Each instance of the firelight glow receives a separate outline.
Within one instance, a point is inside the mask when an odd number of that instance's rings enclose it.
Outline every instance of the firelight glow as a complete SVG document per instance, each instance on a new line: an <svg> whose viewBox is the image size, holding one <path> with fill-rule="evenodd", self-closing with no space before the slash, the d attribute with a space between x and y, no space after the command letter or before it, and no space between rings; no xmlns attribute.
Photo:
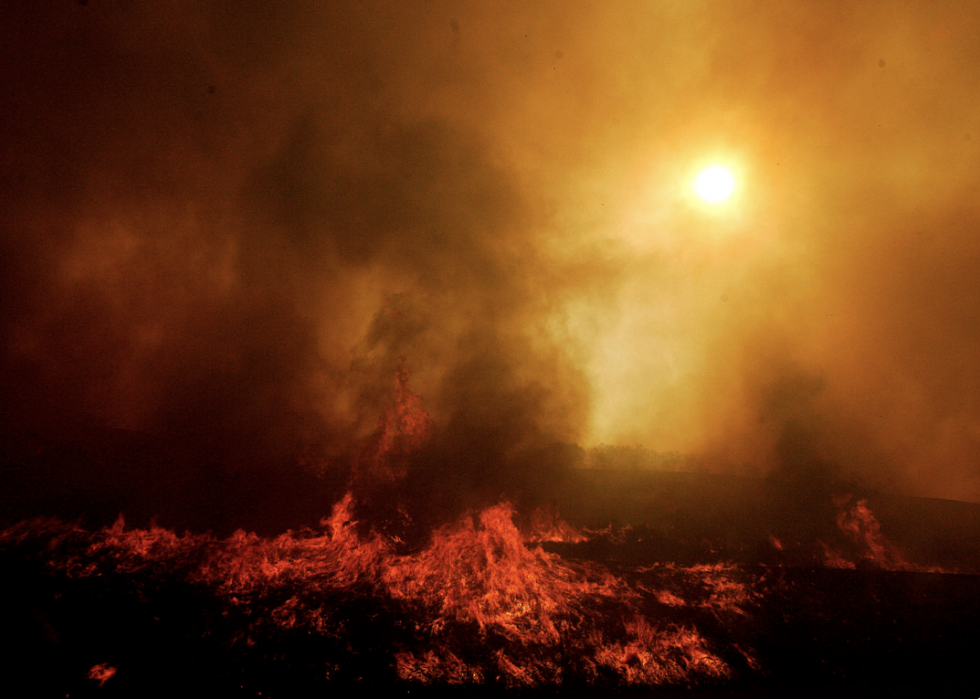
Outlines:
<svg viewBox="0 0 980 699"><path fill-rule="evenodd" d="M717 165L709 167L701 172L695 180L694 187L700 197L708 202L715 203L723 201L731 195L734 189L734 178L726 168Z"/></svg>

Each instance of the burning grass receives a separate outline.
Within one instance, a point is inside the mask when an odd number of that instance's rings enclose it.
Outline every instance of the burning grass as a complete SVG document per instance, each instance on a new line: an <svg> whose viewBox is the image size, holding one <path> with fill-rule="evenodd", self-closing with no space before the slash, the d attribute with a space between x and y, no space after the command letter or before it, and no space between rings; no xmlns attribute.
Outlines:
<svg viewBox="0 0 980 699"><path fill-rule="evenodd" d="M139 597L154 597L160 580L176 582L213 610L205 624L213 635L220 626L226 647L276 655L302 637L323 656L316 661L324 674L350 678L351 669L361 677L372 671L400 682L430 684L478 684L508 687L536 687L563 683L633 685L687 684L729 678L733 671L720 652L698 632L695 618L673 619L654 591L585 562L570 563L527 542L514 523L514 510L504 502L436 530L427 546L413 554L397 554L392 543L377 534L360 535L352 518L353 499L347 495L321 524L323 529L266 538L239 531L226 540L160 529L126 529L122 521L95 533L52 522L25 523L2 533L4 547L33 550L48 572L71 581L103 579L135 587ZM674 607L688 606L677 591L671 593Z"/></svg>
<svg viewBox="0 0 980 699"><path fill-rule="evenodd" d="M836 520L838 527L844 538L843 545L838 548L822 544L825 556L825 564L830 568L853 569L861 567L892 571L953 572L936 567L924 567L912 563L901 549L884 536L879 522L868 506L867 499L860 499L855 502L852 496L835 497L835 504L838 510Z"/></svg>
<svg viewBox="0 0 980 699"><path fill-rule="evenodd" d="M266 693L349 685L503 689L692 686L763 677L781 664L800 674L840 666L854 673L906 648L903 640L935 631L928 618L904 620L897 645L888 645L881 615L899 614L908 595L920 595L924 584L881 534L864 502L840 508L841 538L852 543L857 556L881 554L842 571L830 561L824 570L722 563L683 565L666 562L640 566L559 556L537 542L564 536L566 546L589 545L582 534L550 515L532 516L526 532L516 526L514 508L503 502L433 531L427 544L413 551L355 521L355 499L347 494L317 528L267 538L240 531L225 539L159 528L127 528L122 520L95 532L53 521L25 521L0 533L0 558L12 577L20 576L29 613L51 632L39 643L51 653L69 645L78 656L62 663L71 677L56 689L126 686L127 678L152 676L158 666L196 683L208 676L219 688L232 685ZM971 576L944 576L965 579L960 583L928 583L967 600L976 598ZM970 614L943 618L937 639ZM887 642L865 647L854 639L875 636Z"/></svg>

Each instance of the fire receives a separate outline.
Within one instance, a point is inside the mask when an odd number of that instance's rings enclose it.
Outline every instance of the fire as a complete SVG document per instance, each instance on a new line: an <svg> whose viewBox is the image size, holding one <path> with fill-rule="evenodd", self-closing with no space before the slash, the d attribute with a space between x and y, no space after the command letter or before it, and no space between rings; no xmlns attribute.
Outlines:
<svg viewBox="0 0 980 699"><path fill-rule="evenodd" d="M411 373L403 360L396 373L392 404L384 412L370 446L357 465L356 477L384 483L397 482L407 476L407 456L416 451L425 443L432 431L432 419L419 398L409 387Z"/></svg>
<svg viewBox="0 0 980 699"><path fill-rule="evenodd" d="M764 610L768 595L782 600L795 593L795 571L721 563L690 565L662 562L646 565L578 560L551 551L571 551L598 538L612 549L640 537L627 529L579 530L562 520L554 506L537 509L523 520L508 501L466 513L409 548L386 529L357 519L368 511L358 503L359 485L396 483L406 477L411 455L424 446L432 431L432 420L408 385L409 374L403 365L395 378L394 399L356 465L352 488L314 528L267 538L240 530L224 540L205 534L178 533L161 527L128 528L121 516L113 525L94 532L52 521L24 522L0 533L0 552L31 552L58 580L110 583L150 602L176 587L203 610L193 632L214 638L221 651L263 661L300 663L299 670L324 681L359 682L374 675L402 686L484 686L492 688L662 686L722 682L761 672L757 641L774 618ZM838 546L823 545L825 566L832 568L872 567L895 571L920 571L884 535L866 500L837 499ZM91 659L87 679L101 684L126 670L126 662L108 655ZM780 553L800 546L768 534L768 544Z"/></svg>
<svg viewBox="0 0 980 699"><path fill-rule="evenodd" d="M569 562L526 542L515 523L513 507L503 502L434 531L429 545L414 554L398 554L394 543L377 534L361 535L352 517L355 502L349 493L321 523L322 529L266 538L240 531L221 541L205 535L179 534L160 528L126 529L123 521L95 533L49 522L23 526L17 533L5 533L6 544L38 547L51 570L72 579L176 577L212 597L222 619L238 619L243 625L230 636L232 647L257 647L286 632L319 639L331 656L322 660L329 673L342 673L362 634L350 609L369 609L374 618L371 633L385 638L384 661L400 682L432 684L488 684L510 687L533 687L567 682L660 685L724 679L733 673L728 663L702 635L689 615L684 622L661 619L664 610L696 607L725 615L744 602L724 568L689 569L662 568L644 581L629 581L593 564ZM682 584L666 592L665 579L685 575L699 578L703 586L692 600Z"/></svg>
<svg viewBox="0 0 980 699"><path fill-rule="evenodd" d="M564 521L553 506L532 511L523 532L515 522L518 514L507 501L470 513L438 528L409 551L392 532L356 520L365 511L354 493L375 494L407 477L412 455L424 447L432 432L432 419L408 384L410 376L403 363L396 375L392 402L354 466L350 490L317 528L267 538L240 530L224 540L203 534L179 533L160 527L127 529L123 518L96 533L50 521L25 522L0 533L0 550L33 550L52 574L70 580L122 580L142 598L156 594L153 580L176 584L213 613L200 627L223 638L223 651L253 654L266 647L277 659L300 647L319 678L354 683L376 673L407 685L481 685L506 688L573 686L659 686L717 682L760 669L747 637L739 637L739 627L752 628L767 582L764 575L727 563L680 566L669 562L633 568L563 558L544 549L544 542L572 547L598 537L612 546L625 544L630 530L580 531ZM850 558L824 544L827 567L857 567L854 558L886 570L918 570L883 535L865 500L839 499L837 523L853 554ZM120 663L93 665L87 676L101 685L114 676ZM769 533L770 546L781 551L784 543Z"/></svg>
<svg viewBox="0 0 980 699"><path fill-rule="evenodd" d="M490 627L506 636L532 641L557 641L559 634L556 624L558 611L572 606L576 594L594 590L587 582L577 580L551 556L538 549L528 549L513 522L513 511L509 505L502 504L483 511L476 517L466 517L453 527L441 529L435 533L431 546L416 557L403 557L387 568L386 581L393 596L402 599L425 599L439 608L439 616L461 622L474 622L483 633Z"/></svg>
<svg viewBox="0 0 980 699"><path fill-rule="evenodd" d="M860 564L883 570L900 571L920 571L924 569L908 561L903 552L882 534L880 524L868 506L866 499L861 499L852 504L852 496L848 495L834 500L838 510L836 521L841 532L849 539L856 561L837 550L822 544L824 549L826 565L833 568L854 569Z"/></svg>
<svg viewBox="0 0 980 699"><path fill-rule="evenodd" d="M621 673L623 682L628 685L653 685L677 683L696 672L717 679L730 677L730 671L727 665L716 656L709 652L702 638L695 632L685 629L664 629L651 626L646 619L639 617L625 623L628 639L602 646L596 658L598 665L617 670Z"/></svg>
<svg viewBox="0 0 980 699"><path fill-rule="evenodd" d="M533 512L528 533L524 537L526 542L531 543L551 542L572 543L581 543L590 539L587 535L569 524L560 517L556 509L552 507L538 507Z"/></svg>
<svg viewBox="0 0 980 699"><path fill-rule="evenodd" d="M106 663L102 663L94 666L90 669L87 675L88 679L98 682L98 686L101 687L116 674L116 668Z"/></svg>
<svg viewBox="0 0 980 699"><path fill-rule="evenodd" d="M117 609L172 616L159 625L155 615L147 629L172 628L175 609L192 641L226 663L220 673L265 694L284 674L343 686L374 681L389 687L484 687L490 690L683 686L757 679L772 671L772 658L788 661L780 638L835 632L840 624L831 607L841 601L845 620L865 607L870 620L906 593L906 581L890 577L871 586L845 585L838 600L839 580L854 582L854 574L800 567L723 564L684 565L668 562L640 565L562 557L538 542L567 537L559 549L571 552L584 534L561 521L553 509L540 511L523 521L508 502L468 513L432 532L427 543L409 552L396 540L356 520L357 499L349 492L315 528L268 538L240 531L225 539L158 528L127 528L123 520L95 532L52 521L24 522L0 533L1 560L30 560L29 570L42 564L57 590L83 590L83 601L112 606L111 593L129 596ZM838 500L839 548L825 547L827 568L873 565L885 570L918 571L885 536L865 500ZM111 645L79 665L79 682L118 683L128 677L135 660ZM972 587L932 581L936 589L968 594ZM274 675L251 674L253 664Z"/></svg>

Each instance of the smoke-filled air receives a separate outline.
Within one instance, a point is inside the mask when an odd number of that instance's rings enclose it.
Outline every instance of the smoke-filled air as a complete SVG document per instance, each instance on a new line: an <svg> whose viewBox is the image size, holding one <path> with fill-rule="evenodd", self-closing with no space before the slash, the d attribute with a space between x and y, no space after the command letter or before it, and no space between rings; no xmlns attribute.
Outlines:
<svg viewBox="0 0 980 699"><path fill-rule="evenodd" d="M836 479L912 495L980 502L980 9L970 2L330 2L42 0L5 3L0 12L0 182L0 403L7 428L56 431L79 425L154 435L200 456L200 471L171 486L204 502L234 478L271 484L297 471L362 491L361 502L418 502L415 518L497 503L501 497L546 502L551 487L604 444L682 455L699 469L736 475ZM695 180L708 167L724 167L731 178L731 195L714 201L697 194Z"/></svg>

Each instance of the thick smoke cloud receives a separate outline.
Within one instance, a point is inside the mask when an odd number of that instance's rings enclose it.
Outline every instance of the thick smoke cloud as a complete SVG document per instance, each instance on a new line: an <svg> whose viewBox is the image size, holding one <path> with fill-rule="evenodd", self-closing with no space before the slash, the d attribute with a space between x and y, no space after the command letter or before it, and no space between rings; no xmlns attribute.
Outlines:
<svg viewBox="0 0 980 699"><path fill-rule="evenodd" d="M587 400L583 377L539 324L557 309L547 255L535 239L542 207L520 191L512 163L494 152L495 142L466 117L429 104L431 87L415 84L457 48L460 28L448 13L353 5L239 3L159 6L47 3L42 9L8 10L14 61L6 68L15 104L5 145L7 201L4 386L10 421L85 422L171 435L248 479L300 455L327 471L355 459L390 402L397 370L406 366L438 429L436 453L427 457L430 486L442 480L467 503L470 491L492 498L535 482L523 453L577 440ZM451 86L462 77L434 74L431 80Z"/></svg>
<svg viewBox="0 0 980 699"><path fill-rule="evenodd" d="M793 475L815 483L840 477L925 495L980 500L978 374L980 238L977 16L971 4L559 3L44 2L7 4L3 11L2 224L0 291L3 402L8 424L97 424L175 436L222 460L274 471L299 454L320 469L338 468L376 431L402 366L432 419L434 433L406 488L464 502L512 491L540 493L589 446L603 442L701 454L710 468ZM734 200L714 210L694 200L689 185L701 165L729 163L740 182Z"/></svg>

